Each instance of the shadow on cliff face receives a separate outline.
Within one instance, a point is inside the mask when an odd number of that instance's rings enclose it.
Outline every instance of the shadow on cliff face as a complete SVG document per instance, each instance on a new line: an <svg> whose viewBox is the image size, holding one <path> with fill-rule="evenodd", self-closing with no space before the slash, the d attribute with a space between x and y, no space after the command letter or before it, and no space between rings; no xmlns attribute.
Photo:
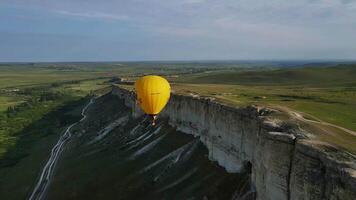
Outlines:
<svg viewBox="0 0 356 200"><path fill-rule="evenodd" d="M156 126L152 126L146 117L135 119L131 118L129 109L125 107L123 101L114 96L108 94L100 98L90 110L88 119L77 127L73 138L63 153L47 195L47 199L254 199L254 193L250 188L249 173L228 174L224 169L208 159L208 151L197 138L181 133L169 125L167 119L160 119Z"/></svg>

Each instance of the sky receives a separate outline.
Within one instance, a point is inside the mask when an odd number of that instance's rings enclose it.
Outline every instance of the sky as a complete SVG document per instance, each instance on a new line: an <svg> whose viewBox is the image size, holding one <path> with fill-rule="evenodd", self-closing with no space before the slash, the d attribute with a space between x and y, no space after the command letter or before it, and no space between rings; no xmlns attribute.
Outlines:
<svg viewBox="0 0 356 200"><path fill-rule="evenodd" d="M109 61L164 60L310 60L356 59L356 0L172 0L16 0L0 0L0 62L55 61Z"/></svg>

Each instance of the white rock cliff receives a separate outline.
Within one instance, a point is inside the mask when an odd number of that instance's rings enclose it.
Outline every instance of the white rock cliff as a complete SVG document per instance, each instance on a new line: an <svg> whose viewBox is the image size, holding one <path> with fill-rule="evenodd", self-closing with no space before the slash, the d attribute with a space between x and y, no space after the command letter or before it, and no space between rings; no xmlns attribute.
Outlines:
<svg viewBox="0 0 356 200"><path fill-rule="evenodd" d="M256 189L257 199L270 200L333 199L356 199L356 158L325 143L317 143L300 136L286 128L274 124L264 118L256 107L234 108L211 101L210 99L173 94L161 116L169 117L169 123L182 132L199 137L201 141L209 150L209 158L225 168L230 173L238 172L250 165L252 176L252 183ZM126 106L132 108L133 116L143 115L135 101L135 93L113 86L112 93L125 100Z"/></svg>

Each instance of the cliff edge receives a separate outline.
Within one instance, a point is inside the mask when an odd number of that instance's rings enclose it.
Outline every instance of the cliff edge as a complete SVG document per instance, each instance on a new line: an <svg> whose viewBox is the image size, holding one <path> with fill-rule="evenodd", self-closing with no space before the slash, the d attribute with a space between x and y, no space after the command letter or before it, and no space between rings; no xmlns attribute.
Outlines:
<svg viewBox="0 0 356 200"><path fill-rule="evenodd" d="M267 110L255 107L234 108L217 103L208 98L204 98L172 94L171 98L161 115L169 118L169 124L178 130L199 137L200 141L209 149L209 160L216 161L230 173L234 173L244 170L250 172L257 195L257 199L273 200L320 199L356 199L356 159L354 155L344 152L329 144L312 140L301 130L291 124L277 123L269 118ZM135 93L113 85L112 93L125 100L125 105L132 109L132 115L137 117L143 114L135 102Z"/></svg>

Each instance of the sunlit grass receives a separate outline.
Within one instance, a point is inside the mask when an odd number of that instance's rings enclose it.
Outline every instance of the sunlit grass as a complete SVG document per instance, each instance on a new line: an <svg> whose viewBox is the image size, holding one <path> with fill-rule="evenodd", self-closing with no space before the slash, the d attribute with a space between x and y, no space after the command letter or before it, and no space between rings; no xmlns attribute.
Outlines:
<svg viewBox="0 0 356 200"><path fill-rule="evenodd" d="M22 102L23 102L23 98L19 97L5 96L0 96L0 112L6 111L9 106L13 106L18 104Z"/></svg>

